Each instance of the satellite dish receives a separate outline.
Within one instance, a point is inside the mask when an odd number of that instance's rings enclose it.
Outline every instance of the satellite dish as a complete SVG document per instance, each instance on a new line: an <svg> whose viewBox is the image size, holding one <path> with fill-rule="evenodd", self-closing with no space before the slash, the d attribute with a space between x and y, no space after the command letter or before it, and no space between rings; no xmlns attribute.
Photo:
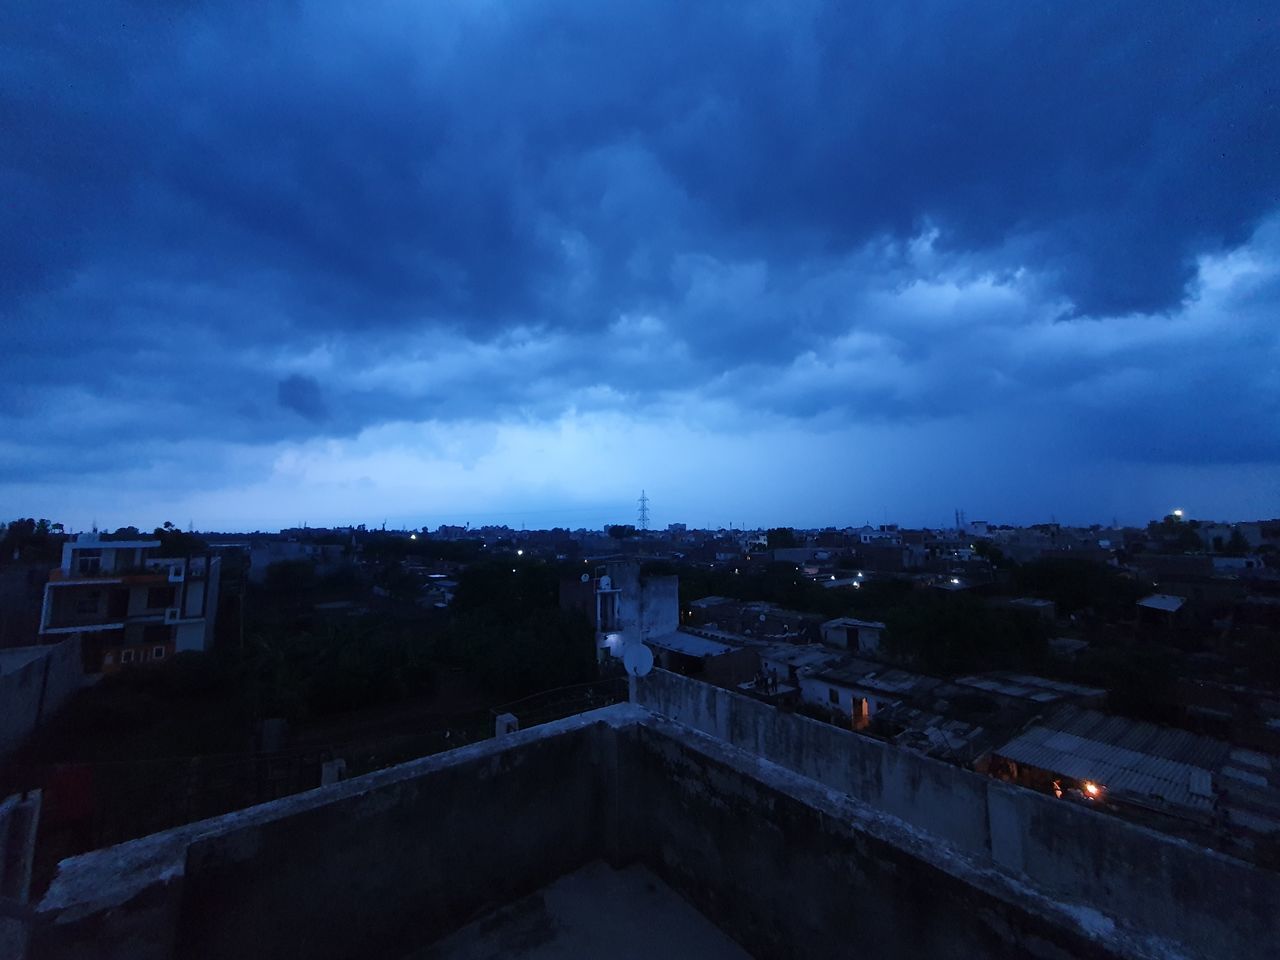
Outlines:
<svg viewBox="0 0 1280 960"><path fill-rule="evenodd" d="M611 589L611 578L606 575L600 578L599 585L599 589L606 591Z"/></svg>
<svg viewBox="0 0 1280 960"><path fill-rule="evenodd" d="M645 645L640 642L626 645L623 655L624 666L628 674L635 677L643 677L651 671L654 661L652 651Z"/></svg>
<svg viewBox="0 0 1280 960"><path fill-rule="evenodd" d="M586 583L590 581L590 574L585 573L581 575L581 582Z"/></svg>

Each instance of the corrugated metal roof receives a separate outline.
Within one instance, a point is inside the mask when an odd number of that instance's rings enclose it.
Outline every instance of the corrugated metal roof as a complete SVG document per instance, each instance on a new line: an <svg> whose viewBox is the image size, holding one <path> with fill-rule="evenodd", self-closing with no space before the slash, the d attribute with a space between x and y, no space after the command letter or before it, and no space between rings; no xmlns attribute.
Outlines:
<svg viewBox="0 0 1280 960"><path fill-rule="evenodd" d="M1182 597L1160 594L1153 594L1139 601L1137 606L1140 606L1165 612L1177 612L1186 601Z"/></svg>
<svg viewBox="0 0 1280 960"><path fill-rule="evenodd" d="M707 656L715 656L730 652L737 648L724 643L680 631L676 631L665 635L646 640L650 645L692 656L702 657Z"/></svg>
<svg viewBox="0 0 1280 960"><path fill-rule="evenodd" d="M1177 730L1067 706L993 752L1011 760L1079 780L1092 780L1113 793L1147 799L1156 797L1164 802L1203 811L1211 810L1213 799L1213 774L1228 757L1229 745Z"/></svg>
<svg viewBox="0 0 1280 960"><path fill-rule="evenodd" d="M956 683L994 693L1031 700L1040 703L1047 703L1070 696L1081 697L1100 697L1106 692L1102 689L1087 687L1024 674L1010 673L993 673L982 675L973 675L956 678Z"/></svg>

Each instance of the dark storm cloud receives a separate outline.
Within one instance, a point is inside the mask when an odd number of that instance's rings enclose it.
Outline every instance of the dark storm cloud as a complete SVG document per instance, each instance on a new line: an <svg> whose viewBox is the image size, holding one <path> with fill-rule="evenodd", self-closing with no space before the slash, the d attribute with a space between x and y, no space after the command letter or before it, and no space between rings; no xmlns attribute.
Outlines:
<svg viewBox="0 0 1280 960"><path fill-rule="evenodd" d="M277 398L280 405L315 423L322 423L329 418L328 409L323 397L320 386L315 379L300 375L293 375L279 382L277 386Z"/></svg>
<svg viewBox="0 0 1280 960"><path fill-rule="evenodd" d="M538 4L184 4L14 5L0 15L0 323L0 418L32 476L49 469L35 446L57 421L63 443L221 440L247 444L347 434L387 421L554 415L579 403L639 410L681 391L783 416L922 419L995 405L1082 404L1112 353L1041 346L1026 324L1100 317L1099 344L1132 313L1177 315L1196 276L1196 256L1242 244L1280 203L1277 18L1267 3L1067 7L1044 4L618 4L551 2ZM1276 435L1255 396L1273 368L1274 338L1248 351L1232 336L1197 341L1205 366L1233 383L1215 395L1238 430L1187 455L1275 456ZM1160 457L1180 448L1148 404L1196 414L1194 400L1135 373L1096 442ZM1121 361L1138 371L1178 370L1196 391L1212 389L1148 339ZM917 282L958 293L956 301L912 300Z"/></svg>

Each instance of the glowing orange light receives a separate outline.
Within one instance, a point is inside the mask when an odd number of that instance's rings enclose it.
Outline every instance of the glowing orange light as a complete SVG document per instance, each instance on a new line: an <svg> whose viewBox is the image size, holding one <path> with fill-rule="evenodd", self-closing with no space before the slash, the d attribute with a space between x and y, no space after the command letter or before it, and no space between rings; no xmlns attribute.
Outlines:
<svg viewBox="0 0 1280 960"><path fill-rule="evenodd" d="M1100 794L1100 787L1094 783L1086 781L1083 785L1084 792L1091 798L1097 798Z"/></svg>

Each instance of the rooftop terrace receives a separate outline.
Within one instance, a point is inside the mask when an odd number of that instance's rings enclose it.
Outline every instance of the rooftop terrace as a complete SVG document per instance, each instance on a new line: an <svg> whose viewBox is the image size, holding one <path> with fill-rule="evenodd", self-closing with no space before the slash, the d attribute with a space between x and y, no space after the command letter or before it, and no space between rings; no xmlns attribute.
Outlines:
<svg viewBox="0 0 1280 960"><path fill-rule="evenodd" d="M67 860L31 918L30 957L150 960L264 957L391 957L556 956L952 957L1271 957L1277 942L1277 876L1215 854L680 677L656 671L639 684L638 703L615 705Z"/></svg>

